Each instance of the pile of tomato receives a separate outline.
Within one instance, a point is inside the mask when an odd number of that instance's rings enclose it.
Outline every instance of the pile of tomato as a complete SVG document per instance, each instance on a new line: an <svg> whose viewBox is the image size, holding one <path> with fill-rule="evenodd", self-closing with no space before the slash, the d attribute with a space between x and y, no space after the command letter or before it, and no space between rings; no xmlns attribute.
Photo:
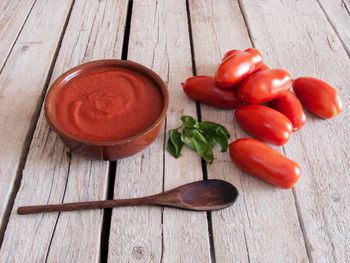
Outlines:
<svg viewBox="0 0 350 263"><path fill-rule="evenodd" d="M304 126L306 119L303 106L314 114L322 118L331 118L339 114L342 110L342 103L336 90L326 83L318 79L310 77L300 77L293 80L289 73L282 69L271 69L263 63L263 58L260 52L253 47L243 51L239 50L232 50L226 53L217 69L215 76L197 76L188 78L182 85L187 96L197 101L224 109L235 109L235 117L239 125L249 134L257 139L243 138L236 140L229 145L230 156L233 162L244 171L258 178L285 189L291 188L300 178L301 170L298 164L282 155L264 143L280 146L287 144L292 132L298 131Z"/></svg>

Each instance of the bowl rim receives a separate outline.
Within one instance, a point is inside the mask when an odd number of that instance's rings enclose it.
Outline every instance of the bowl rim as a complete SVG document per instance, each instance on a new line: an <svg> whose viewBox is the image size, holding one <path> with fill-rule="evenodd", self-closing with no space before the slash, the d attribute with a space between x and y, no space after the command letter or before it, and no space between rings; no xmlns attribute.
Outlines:
<svg viewBox="0 0 350 263"><path fill-rule="evenodd" d="M83 144L97 146L113 146L131 142L145 135L153 130L165 117L169 104L169 95L166 83L161 79L159 75L149 68L138 63L129 60L113 59L104 59L100 60L95 60L85 63L84 63L72 68L65 72L56 79L50 87L47 93L44 104L44 111L45 117L50 127L59 135ZM87 140L74 136L69 133L62 127L58 123L53 116L53 103L55 99L54 92L57 88L63 87L65 83L80 74L87 71L92 68L96 68L110 66L114 66L121 67L136 71L150 78L156 85L160 91L163 99L163 105L161 113L155 121L149 127L135 135L120 140L98 141Z"/></svg>

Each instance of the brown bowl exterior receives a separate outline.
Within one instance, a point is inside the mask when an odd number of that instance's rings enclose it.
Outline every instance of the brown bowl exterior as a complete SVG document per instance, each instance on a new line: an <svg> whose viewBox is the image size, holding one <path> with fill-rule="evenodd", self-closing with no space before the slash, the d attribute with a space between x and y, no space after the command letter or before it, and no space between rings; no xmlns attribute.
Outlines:
<svg viewBox="0 0 350 263"><path fill-rule="evenodd" d="M85 144L72 139L61 134L59 136L63 143L75 153L86 157L90 159L105 160L116 160L128 157L133 155L139 152L151 144L155 140L159 133L164 122L164 117L156 126L143 135L136 138L128 142L124 142L119 144L108 146L102 146Z"/></svg>
<svg viewBox="0 0 350 263"><path fill-rule="evenodd" d="M91 159L102 160L117 160L131 156L139 152L151 144L157 137L163 125L169 102L168 92L165 84L158 75L151 70L141 65L131 61L119 60L99 60L83 64L68 71L59 77L52 85L46 96L44 107L46 119L51 129L55 131L64 144L73 152ZM79 74L84 71L90 71L92 66L115 65L125 65L130 69L134 69L148 76L158 85L163 97L163 109L161 114L151 127L135 136L125 139L117 141L97 142L86 141L72 136L59 127L52 115L53 110L54 98L52 90L62 87L67 81L78 72Z"/></svg>

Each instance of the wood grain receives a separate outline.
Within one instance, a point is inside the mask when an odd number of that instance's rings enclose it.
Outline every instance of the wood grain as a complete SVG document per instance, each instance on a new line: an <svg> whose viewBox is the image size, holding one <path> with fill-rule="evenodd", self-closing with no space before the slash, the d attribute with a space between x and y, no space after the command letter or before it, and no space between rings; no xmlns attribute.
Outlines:
<svg viewBox="0 0 350 263"><path fill-rule="evenodd" d="M161 208L122 208L113 210L111 225L109 253L108 261L113 262L136 262L140 261L149 262L210 262L206 214L196 212L182 211L165 207L163 213ZM161 76L167 83L170 97L170 101L166 124L166 130L172 129L180 125L180 112L183 108L186 114L196 116L195 104L184 95L180 86L180 82L192 75L190 46L185 1L133 1L133 5L128 54L127 58L151 68ZM202 176L200 160L196 154L186 149L183 150L183 157L176 160L166 152L164 154L164 129L163 132L150 147L133 157L118 162L115 189L115 198L137 197L160 191L169 189L191 181L200 180Z"/></svg>
<svg viewBox="0 0 350 263"><path fill-rule="evenodd" d="M36 119L36 115L38 111L38 106L42 99L42 94L54 55L71 3L71 1L64 1L59 4L53 1L49 4L45 1L37 1L14 47L0 76L0 121L1 125L0 132L0 154L1 158L0 169L1 182L0 187L0 223L4 228L4 215L12 192L16 181L19 165L25 156L22 156L27 150L29 144L27 137L35 124L31 120Z"/></svg>
<svg viewBox="0 0 350 263"><path fill-rule="evenodd" d="M219 178L229 181L239 189L240 195L237 203L230 208L222 211L212 212L212 222L215 258L219 262L232 262L232 260L239 262L307 262L307 257L304 245L301 229L298 223L298 217L292 191L281 190L256 179L241 171L231 161L228 153L222 153L216 147L214 164L207 166L208 178ZM244 19L238 2L228 1L190 1L190 9L195 59L197 75L214 75L220 60L227 51L233 49L246 49L252 46ZM249 137L238 125L234 120L233 111L229 110L221 110L217 108L201 104L202 120L209 120L218 122L227 127L231 135L230 142L238 138Z"/></svg>
<svg viewBox="0 0 350 263"><path fill-rule="evenodd" d="M293 190L280 190L247 175L234 166L227 153L221 153L219 148L214 148L215 162L207 166L208 177L224 179L236 185L241 195L233 207L212 214L213 242L216 262L347 262L350 257L350 207L350 173L349 145L350 140L349 93L349 0L335 1L273 1L188 0L193 40L193 51L197 74L213 75L223 53L234 48L244 49L254 45L262 52L266 64L274 68L280 67L289 71L293 77L312 76L327 81L339 91L344 105L344 113L330 120L323 120L307 112L307 123L300 132L294 133L286 147L274 147L301 165L302 177ZM121 53L128 1L103 0L99 1L76 0L61 46L57 47L72 1L34 0L15 1L1 0L0 5L0 73L0 180L0 220L3 224L4 216L22 159L27 159L19 189L0 250L0 262L99 262L103 211L85 211L70 213L21 216L16 215L17 206L23 205L86 201L106 198L108 178L108 163L88 160L71 154L48 127L41 111L27 158L24 155L36 117L45 86L69 68L93 59L121 57ZM118 162L114 194L116 198L138 197L169 189L184 183L202 179L201 161L194 152L184 148L182 157L176 160L164 150L168 130L180 126L180 110L185 108L185 113L196 116L195 104L183 94L180 83L192 75L191 52L185 1L148 1L134 0L133 5L128 58L151 68L167 81L170 94L170 105L166 122L161 134L151 146L137 155ZM210 262L206 214L153 207L142 208L113 208L108 257L109 262ZM234 139L249 136L233 121L233 113L201 104L202 119L220 122L226 126ZM50 69L58 47L59 53L50 79Z"/></svg>
<svg viewBox="0 0 350 263"><path fill-rule="evenodd" d="M21 1L7 0L2 0L0 3L0 72L20 32L31 10L35 0L25 0Z"/></svg>
<svg viewBox="0 0 350 263"><path fill-rule="evenodd" d="M350 179L349 175L350 161L348 156L350 136L349 131L349 102L350 96L348 90L350 79L348 72L350 67L350 61L343 47L317 2L304 0L295 2L289 1L278 2L270 1L253 5L248 1L242 1L243 7L252 36L256 45L264 54L271 66L284 68L290 72L294 78L301 76L311 76L319 78L327 82L339 91L344 107L343 113L334 119L323 120L307 112L307 122L303 129L293 135L288 144L284 147L286 156L298 162L302 169L302 177L299 183L295 186L294 191L299 216L310 261L315 262L345 262L349 260L350 227L349 223L350 213L349 203L350 199L348 192L350 188ZM256 12L263 14L263 19L254 19ZM268 15L274 9L274 16Z"/></svg>
<svg viewBox="0 0 350 263"><path fill-rule="evenodd" d="M42 110L29 152L21 183L0 252L0 262L44 262L99 262L103 212L99 210L60 214L21 216L16 215L16 208L23 205L97 200L106 198L108 175L108 162L92 161L70 154L57 137L47 126ZM128 1L92 1L76 0L72 12L50 82L52 83L61 73L76 65L95 59L121 57L124 27ZM56 14L59 8L54 4L58 1L50 1L48 5ZM52 24L57 23L57 19L49 12L53 21L46 23L52 31ZM39 4L38 9L43 9ZM120 16L115 16L116 11ZM56 5L62 6L62 2Z"/></svg>
<svg viewBox="0 0 350 263"><path fill-rule="evenodd" d="M319 4L327 17L327 18L333 27L340 39L349 56L350 56L350 0L338 0L334 1L330 0L318 0Z"/></svg>

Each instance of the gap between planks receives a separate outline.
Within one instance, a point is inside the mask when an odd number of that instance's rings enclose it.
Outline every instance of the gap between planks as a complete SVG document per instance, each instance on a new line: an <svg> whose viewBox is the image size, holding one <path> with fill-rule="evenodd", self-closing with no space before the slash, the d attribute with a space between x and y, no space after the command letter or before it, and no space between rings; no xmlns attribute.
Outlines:
<svg viewBox="0 0 350 263"><path fill-rule="evenodd" d="M294 188L291 189L295 203L299 224L302 234L305 248L309 262L313 263L314 261L311 254L312 246L305 227L304 221L301 215L301 207L299 202ZM350 59L350 51L347 46L345 41L342 37L335 24L327 13L326 9L319 0L316 0L318 5L330 26L339 40L346 54ZM242 3L242 0L238 0L239 6L246 26L248 31L249 37L254 48L255 45L247 19L247 14ZM285 146L282 146L283 154L287 157ZM349 10L345 6L345 7L348 12ZM341 2L345 5L343 0Z"/></svg>
<svg viewBox="0 0 350 263"><path fill-rule="evenodd" d="M23 170L25 166L29 150L40 114L40 111L43 105L44 100L45 96L53 71L63 39L71 14L75 1L76 0L72 0L72 2L63 26L56 49L52 60L49 69L40 98L41 98L35 109L31 120L31 124L23 146L18 168L16 175L14 186L11 193L4 215L3 223L0 227L0 248L1 248L6 228L9 221L10 215L13 208L14 202L19 189L21 183ZM26 23L29 16L37 0L35 0L22 26L20 31L15 40L0 72L0 75L16 43L18 38L21 33L23 28Z"/></svg>
<svg viewBox="0 0 350 263"><path fill-rule="evenodd" d="M252 35L247 19L246 20L247 15L244 9L242 2L241 1L243 0L238 0L238 5L244 21L244 23L248 33L249 39L253 48L256 48L255 42L254 41Z"/></svg>
<svg viewBox="0 0 350 263"><path fill-rule="evenodd" d="M107 262L108 260L109 236L111 223L112 209L113 208L111 208L104 209L101 237L100 254L100 262ZM114 187L116 175L116 161L110 161L109 168L108 183L107 200L111 200L113 199Z"/></svg>
<svg viewBox="0 0 350 263"><path fill-rule="evenodd" d="M100 263L108 262L109 241L111 224L112 212L112 208L106 208L104 210L102 224L101 240L100 251ZM125 26L123 40L122 49L122 53L121 60L127 60L130 31L132 13L133 1L129 0L127 10L127 14L125 22ZM107 194L107 200L111 200L114 199L114 191L116 175L117 165L117 161L109 161L108 187Z"/></svg>
<svg viewBox="0 0 350 263"><path fill-rule="evenodd" d="M43 262L47 263L48 258L52 243L57 226L61 213L62 212L59 212L56 218L55 224L52 232L48 247L47 252L46 250L45 261ZM63 203L65 198L66 192L67 187L70 173L71 161L72 157L70 152L69 156L69 160L67 172L67 179L66 179L64 191L62 196L61 203Z"/></svg>
<svg viewBox="0 0 350 263"><path fill-rule="evenodd" d="M295 192L292 188L293 198L295 203L299 224L302 234L305 248L309 262L312 262L310 255L310 249L308 245L308 240L304 225L302 221L301 222L300 206L296 198ZM251 43L254 48L257 48L253 39L252 35L247 18L247 14L242 3L242 0L238 0L238 4L244 21L248 34ZM285 148L286 147L282 146L283 155L287 157ZM248 257L248 259L250 263L250 259ZM249 252L248 255L249 257Z"/></svg>
<svg viewBox="0 0 350 263"><path fill-rule="evenodd" d="M344 40L341 36L341 35L337 29L335 25L327 13L325 9L322 4L321 4L319 0L315 1L317 2L319 6L332 28L342 45L349 58L350 58L350 51L347 47ZM345 4L344 4L347 11L349 12Z"/></svg>
<svg viewBox="0 0 350 263"><path fill-rule="evenodd" d="M195 59L194 55L193 38L192 31L191 18L189 4L188 0L186 0L186 8L188 27L189 36L190 48L191 55L192 69L193 76L197 75ZM214 244L213 233L213 229L211 216L211 212L207 210L206 214L207 224L207 228L208 234L210 259L212 263L216 262ZM207 171L207 165L205 161L206 160L201 159L201 163L203 176L203 180L208 180ZM201 111L200 104L199 102L195 102L196 104L196 108L197 118L199 122L202 121Z"/></svg>
<svg viewBox="0 0 350 263"><path fill-rule="evenodd" d="M7 63L9 57L12 52L13 48L17 42L18 38L22 32L23 28L27 21L27 20L31 13L35 4L36 4L37 0L35 0L31 6L29 11L16 37L13 43L12 44L10 49L2 66L0 70L0 74L1 74L4 68ZM0 245L1 247L1 242L2 240L0 238ZM1 234L1 230L0 232Z"/></svg>

